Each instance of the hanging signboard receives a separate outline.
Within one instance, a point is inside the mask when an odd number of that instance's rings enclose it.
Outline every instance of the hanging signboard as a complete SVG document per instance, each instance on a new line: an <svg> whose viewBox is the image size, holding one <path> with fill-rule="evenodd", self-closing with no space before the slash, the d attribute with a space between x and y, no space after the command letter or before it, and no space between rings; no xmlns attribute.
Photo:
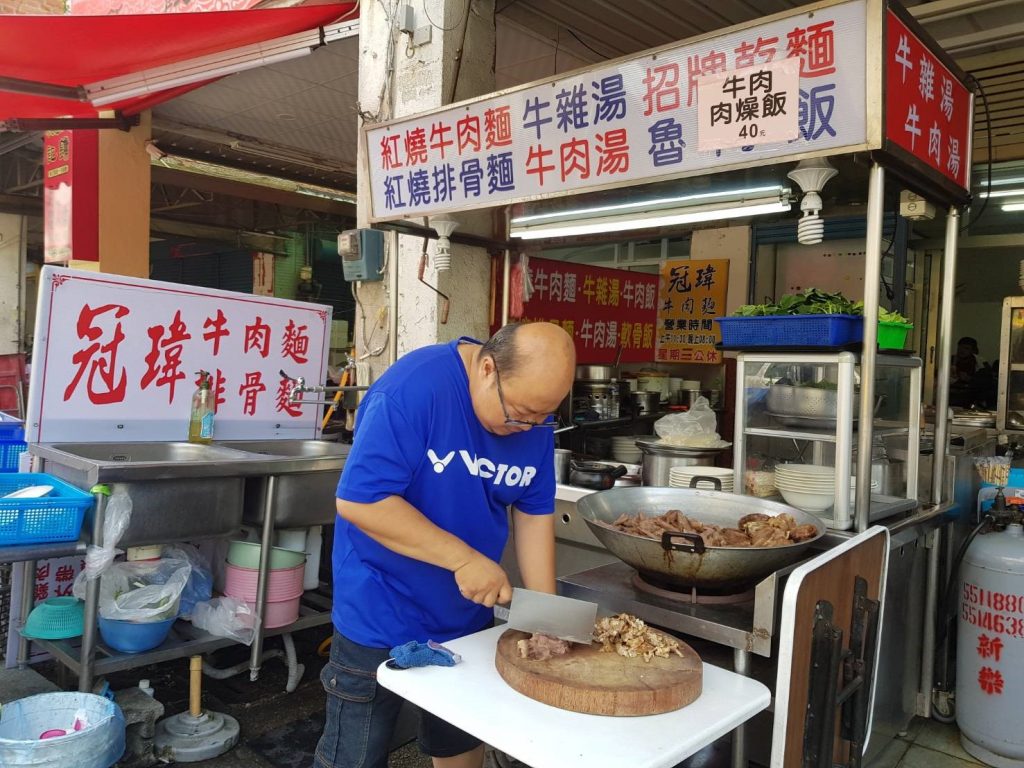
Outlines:
<svg viewBox="0 0 1024 768"><path fill-rule="evenodd" d="M964 84L891 8L886 11L886 111L885 126L887 139L913 156L920 164L952 182L963 191L969 190L969 179L971 144L972 95Z"/></svg>
<svg viewBox="0 0 1024 768"><path fill-rule="evenodd" d="M810 152L833 154L867 148L866 93L866 0L852 0L783 16L691 42L675 44L554 79L493 94L430 113L364 127L374 221L412 217L576 193L749 166ZM784 114L796 117L798 136L761 145L757 140L707 151L698 147L699 88L706 77L789 60L799 63L799 86ZM772 115L779 105L774 98L768 108ZM757 106L759 117L765 108L763 96Z"/></svg>
<svg viewBox="0 0 1024 768"><path fill-rule="evenodd" d="M26 434L29 442L80 441L161 441L186 439L197 370L212 372L216 398L215 439L318 438L321 409L288 401L292 380L302 376L311 385L324 382L332 308L326 306L105 274L46 267L41 278Z"/></svg>
<svg viewBox="0 0 1024 768"><path fill-rule="evenodd" d="M720 329L712 319L725 313L728 285L729 259L712 260L674 259L663 262L659 282L656 358L658 362L720 363L721 355L715 346L721 339Z"/></svg>
<svg viewBox="0 0 1024 768"><path fill-rule="evenodd" d="M530 278L534 291L529 301L524 302L524 321L547 321L560 325L573 337L578 364L613 364L621 348L620 362L654 362L657 313L658 275L654 275L536 258L530 258L529 263Z"/></svg>
<svg viewBox="0 0 1024 768"><path fill-rule="evenodd" d="M45 132L43 140L44 262L49 263L66 263L73 259L81 261L98 261L99 173L98 130L59 130Z"/></svg>

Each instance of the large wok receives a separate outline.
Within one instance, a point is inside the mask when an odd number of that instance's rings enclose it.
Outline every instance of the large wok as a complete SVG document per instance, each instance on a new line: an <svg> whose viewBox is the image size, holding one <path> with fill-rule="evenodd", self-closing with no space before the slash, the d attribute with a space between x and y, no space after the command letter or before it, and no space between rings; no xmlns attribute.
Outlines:
<svg viewBox="0 0 1024 768"><path fill-rule="evenodd" d="M789 506L756 498L710 490L655 487L622 487L588 495L577 501L577 509L595 535L610 552L651 580L671 586L692 587L717 592L735 591L753 585L769 574L802 558L811 543L825 534L825 526L817 517ZM771 516L786 513L792 515L798 525L808 523L817 526L817 535L811 539L781 547L704 547L698 537L667 533L659 540L627 533L599 524L613 522L623 514L652 516L664 514L674 508L702 523L712 523L725 527L735 527L742 516L753 513L761 513Z"/></svg>

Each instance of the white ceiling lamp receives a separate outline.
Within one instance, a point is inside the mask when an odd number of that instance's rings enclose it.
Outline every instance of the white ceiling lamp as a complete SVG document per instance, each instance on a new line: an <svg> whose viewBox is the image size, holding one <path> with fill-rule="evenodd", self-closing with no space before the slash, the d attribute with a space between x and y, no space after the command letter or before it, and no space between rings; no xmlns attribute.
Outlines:
<svg viewBox="0 0 1024 768"><path fill-rule="evenodd" d="M784 212L790 210L790 190L775 185L750 189L672 197L618 204L612 204L583 209L518 217L511 221L510 236L524 239L540 239L617 232L648 228L677 226L687 224Z"/></svg>
<svg viewBox="0 0 1024 768"><path fill-rule="evenodd" d="M823 241L824 223L820 216L820 212L823 205L820 193L826 183L839 173L825 158L801 160L795 169L786 175L798 184L804 192L800 207L803 214L798 223L798 241L802 244L817 244Z"/></svg>
<svg viewBox="0 0 1024 768"><path fill-rule="evenodd" d="M450 270L451 264L450 242L449 237L458 226L458 222L448 216L440 215L429 218L430 225L438 234L434 255L434 266L437 272Z"/></svg>
<svg viewBox="0 0 1024 768"><path fill-rule="evenodd" d="M183 86L199 83L262 66L279 63L308 55L322 44L358 34L358 20L327 26L168 65L92 83L85 86L88 101L96 108Z"/></svg>
<svg viewBox="0 0 1024 768"><path fill-rule="evenodd" d="M1016 202L1002 205L1000 209L1004 212L1015 212L1024 211L1024 202Z"/></svg>

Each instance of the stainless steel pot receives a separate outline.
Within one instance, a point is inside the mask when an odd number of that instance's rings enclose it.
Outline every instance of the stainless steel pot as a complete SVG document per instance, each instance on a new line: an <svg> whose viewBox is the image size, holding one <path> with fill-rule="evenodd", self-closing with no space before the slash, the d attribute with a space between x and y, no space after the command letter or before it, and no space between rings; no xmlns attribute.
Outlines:
<svg viewBox="0 0 1024 768"><path fill-rule="evenodd" d="M578 381L599 381L606 382L614 377L614 370L613 366L594 365L577 365L574 378Z"/></svg>
<svg viewBox="0 0 1024 768"><path fill-rule="evenodd" d="M637 439L636 444L643 454L641 475L643 486L669 487L670 471L673 467L696 466L713 466L717 455L724 449L712 448L694 449L660 445L657 438Z"/></svg>
<svg viewBox="0 0 1024 768"><path fill-rule="evenodd" d="M802 558L810 544L825 534L825 525L813 515L785 505L751 497L706 490L643 487L639 488L615 488L583 497L577 503L577 509L594 534L611 553L652 580L675 586L700 588L719 591L735 591L752 585L771 573ZM792 515L797 524L813 524L818 532L814 538L787 546L766 548L736 547L712 547L699 552L697 547L680 535L667 532L660 541L619 531L606 526L624 514L662 515L675 508L703 523L712 523L725 527L735 527L743 515L758 513L775 516L784 512Z"/></svg>
<svg viewBox="0 0 1024 768"><path fill-rule="evenodd" d="M567 449L554 449L554 468L556 483L567 484L569 477L569 469L572 452Z"/></svg>
<svg viewBox="0 0 1024 768"><path fill-rule="evenodd" d="M638 414L643 415L656 413L660 404L661 396L659 392L634 391L629 394L637 410Z"/></svg>

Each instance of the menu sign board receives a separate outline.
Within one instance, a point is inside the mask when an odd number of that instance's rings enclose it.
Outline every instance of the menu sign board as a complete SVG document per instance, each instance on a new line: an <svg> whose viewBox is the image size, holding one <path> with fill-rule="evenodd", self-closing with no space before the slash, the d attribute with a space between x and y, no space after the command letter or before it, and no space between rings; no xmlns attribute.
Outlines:
<svg viewBox="0 0 1024 768"><path fill-rule="evenodd" d="M728 283L729 260L674 259L663 262L661 270L658 306L657 358L658 362L721 363L721 356L715 346L721 339L720 327L712 320L725 312Z"/></svg>
<svg viewBox="0 0 1024 768"><path fill-rule="evenodd" d="M800 60L793 58L703 78L699 85L698 108L699 151L708 151L794 140L799 136L798 108L799 102Z"/></svg>
<svg viewBox="0 0 1024 768"><path fill-rule="evenodd" d="M374 221L407 218L668 179L784 159L808 152L832 154L866 147L866 2L852 0L778 17L763 23L657 49L540 83L531 84L385 124L364 126ZM790 60L798 75L798 88L781 91L773 86L767 107L762 92L755 93L759 119L767 108L771 117L794 121L799 133L780 132L771 143L759 143L761 135L734 145L702 149L698 141L699 87L708 77L747 70L777 73L773 64ZM743 113L749 116L754 104L741 98Z"/></svg>
<svg viewBox="0 0 1024 768"><path fill-rule="evenodd" d="M613 364L621 348L620 363L654 361L657 314L658 276L634 272L534 258L529 259L530 278L534 291L529 301L524 302L524 321L547 321L560 325L574 338L578 364Z"/></svg>
<svg viewBox="0 0 1024 768"><path fill-rule="evenodd" d="M293 380L302 377L311 385L324 382L332 308L321 305L96 273L47 267L42 272L26 433L30 442L79 441L157 441L186 439L192 400L199 369L212 373L216 408L214 439L318 438L321 409L289 401Z"/></svg>

